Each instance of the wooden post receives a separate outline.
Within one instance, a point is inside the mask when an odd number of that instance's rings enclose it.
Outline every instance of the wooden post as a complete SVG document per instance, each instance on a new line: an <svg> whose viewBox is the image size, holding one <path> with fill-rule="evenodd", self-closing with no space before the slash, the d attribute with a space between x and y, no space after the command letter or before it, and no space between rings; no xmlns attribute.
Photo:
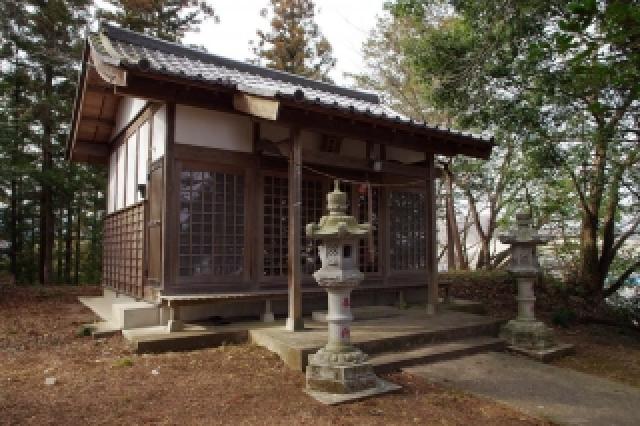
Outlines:
<svg viewBox="0 0 640 426"><path fill-rule="evenodd" d="M426 153L425 193L425 224L426 254L427 258L425 263L426 267L426 278L428 290L427 299L427 313L434 316L437 312L438 298L437 268L436 213L435 190L435 172L434 157L433 153Z"/></svg>
<svg viewBox="0 0 640 426"><path fill-rule="evenodd" d="M174 145L175 131L176 107L175 103L168 103L166 106L166 132L165 151L163 163L164 181L164 190L162 208L162 269L161 276L162 288L165 289L175 285L174 264L178 261L178 256L175 255L178 242L176 232L178 228L177 217L178 205L173 201L177 200L177 192L180 188L176 188L175 181Z"/></svg>
<svg viewBox="0 0 640 426"><path fill-rule="evenodd" d="M298 331L304 328L302 313L301 274L301 200L302 178L301 174L302 168L302 153L299 129L291 129L291 148L289 158L289 190L288 211L289 215L288 262L288 317L286 323L287 330L292 331Z"/></svg>

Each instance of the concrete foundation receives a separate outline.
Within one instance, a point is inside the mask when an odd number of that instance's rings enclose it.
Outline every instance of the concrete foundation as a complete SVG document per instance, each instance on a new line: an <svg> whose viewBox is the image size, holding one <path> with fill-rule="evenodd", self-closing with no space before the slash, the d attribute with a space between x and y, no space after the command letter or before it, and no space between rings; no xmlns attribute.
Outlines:
<svg viewBox="0 0 640 426"><path fill-rule="evenodd" d="M575 347L571 344L558 344L556 345L542 349L530 349L517 346L507 346L507 350L510 352L529 357L542 362L547 362L575 353Z"/></svg>
<svg viewBox="0 0 640 426"><path fill-rule="evenodd" d="M304 392L323 404L328 405L334 405L363 399L374 396L396 391L401 389L401 386L395 384L376 377L375 385L363 390L351 392L352 393L337 393L325 392L307 389Z"/></svg>

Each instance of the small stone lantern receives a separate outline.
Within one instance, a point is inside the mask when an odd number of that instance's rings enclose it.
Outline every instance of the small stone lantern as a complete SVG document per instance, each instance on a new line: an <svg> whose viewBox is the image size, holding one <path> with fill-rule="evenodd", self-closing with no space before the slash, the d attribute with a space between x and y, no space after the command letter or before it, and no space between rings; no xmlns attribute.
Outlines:
<svg viewBox="0 0 640 426"><path fill-rule="evenodd" d="M536 320L534 310L535 301L534 286L540 270L535 247L549 242L550 237L540 235L533 229L531 215L526 213L516 213L517 226L513 232L500 236L500 242L511 245L511 262L508 270L515 275L517 283L517 297L518 311L517 318L508 322L501 330L500 337L506 340L511 350L543 360L568 352L574 348L570 345L555 345L552 331L543 322Z"/></svg>
<svg viewBox="0 0 640 426"><path fill-rule="evenodd" d="M331 403L354 399L353 395L358 394L370 395L396 389L395 385L387 383L376 377L366 354L352 345L350 340L352 318L350 293L364 278L359 269L358 254L359 241L368 234L370 225L357 223L354 217L346 214L347 206L347 195L339 189L339 181L335 180L335 190L327 195L329 214L321 218L318 224L311 223L306 226L306 236L323 241L319 248L322 266L313 275L319 286L324 287L328 294L328 344L315 353L310 355L306 375L307 391L322 402Z"/></svg>

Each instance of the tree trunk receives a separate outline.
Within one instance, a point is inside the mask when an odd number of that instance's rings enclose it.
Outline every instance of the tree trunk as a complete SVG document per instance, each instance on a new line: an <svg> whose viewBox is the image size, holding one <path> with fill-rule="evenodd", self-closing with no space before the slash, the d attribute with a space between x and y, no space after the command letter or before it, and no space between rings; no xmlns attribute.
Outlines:
<svg viewBox="0 0 640 426"><path fill-rule="evenodd" d="M599 267L599 256L597 240L597 219L587 212L583 212L583 216L580 237L581 266L579 273L579 280L588 294L595 296L601 294L605 277L603 277Z"/></svg>
<svg viewBox="0 0 640 426"><path fill-rule="evenodd" d="M40 204L40 237L39 276L41 284L49 284L52 278L53 260L52 256L54 239L54 221L52 197L52 189L48 175L53 168L52 141L52 119L50 107L46 107L44 112L43 125L42 153L43 157L42 164L42 174ZM44 101L48 103L51 99L52 92L53 70L51 65L47 64L45 67L45 74Z"/></svg>
<svg viewBox="0 0 640 426"><path fill-rule="evenodd" d="M79 286L80 255L81 257L81 206L80 202L84 197L80 197L78 201L77 213L76 232L75 257L75 261L74 284Z"/></svg>
<svg viewBox="0 0 640 426"><path fill-rule="evenodd" d="M56 278L57 283L63 283L63 271L64 249L63 250L64 242L64 233L63 235L64 227L64 208L58 208L57 211L58 211L56 223L56 231L57 235L56 248L56 259L57 261Z"/></svg>
<svg viewBox="0 0 640 426"><path fill-rule="evenodd" d="M71 284L72 257L73 223L73 216L72 212L71 201L69 201L66 210L67 215L66 219L65 242L65 257L64 280L65 284Z"/></svg>
<svg viewBox="0 0 640 426"><path fill-rule="evenodd" d="M18 207L17 180L14 178L11 179L11 194L10 203L11 207L10 226L10 236L11 244L9 256L10 258L10 271L14 278L17 276L18 270L17 266L18 246L18 229L17 225L18 221Z"/></svg>
<svg viewBox="0 0 640 426"><path fill-rule="evenodd" d="M454 269L468 270L468 266L463 252L461 238L457 223L453 193L453 180L450 175L451 171L445 171L445 176L447 188L446 203L447 230L449 242L449 258L451 262L449 268L450 270L452 264Z"/></svg>

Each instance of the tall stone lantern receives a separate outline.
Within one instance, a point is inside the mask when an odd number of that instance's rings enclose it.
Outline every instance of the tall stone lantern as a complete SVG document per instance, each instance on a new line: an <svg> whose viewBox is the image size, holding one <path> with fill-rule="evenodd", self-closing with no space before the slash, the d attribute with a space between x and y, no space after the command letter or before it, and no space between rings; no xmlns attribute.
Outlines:
<svg viewBox="0 0 640 426"><path fill-rule="evenodd" d="M554 342L552 330L540 321L536 320L534 310L535 300L534 285L540 271L537 255L536 247L549 241L550 237L541 235L533 228L531 215L526 213L516 213L516 230L500 236L500 242L511 245L511 262L508 270L515 275L517 283L517 299L518 313L516 319L510 320L501 330L500 337L506 340L511 350L539 359L544 360L569 352L574 348L570 345L558 345Z"/></svg>
<svg viewBox="0 0 640 426"><path fill-rule="evenodd" d="M318 248L322 266L313 275L319 286L324 287L328 295L328 343L316 353L309 355L306 377L307 391L322 402L333 403L396 389L397 387L376 377L365 353L351 345L351 292L363 279L358 260L359 242L369 231L370 224L359 224L354 217L346 214L347 206L347 195L339 189L339 181L335 180L335 189L327 195L328 207L328 215L322 217L318 224L306 224L306 235L322 241Z"/></svg>

